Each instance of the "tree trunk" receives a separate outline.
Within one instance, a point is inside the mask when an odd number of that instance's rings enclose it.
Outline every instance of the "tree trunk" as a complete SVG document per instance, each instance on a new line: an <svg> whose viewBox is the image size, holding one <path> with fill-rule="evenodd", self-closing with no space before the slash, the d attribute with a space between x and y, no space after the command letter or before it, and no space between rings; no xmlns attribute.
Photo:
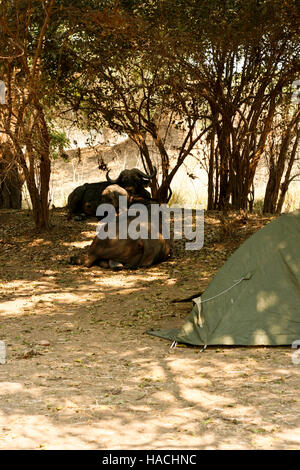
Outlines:
<svg viewBox="0 0 300 470"><path fill-rule="evenodd" d="M298 145L300 135L300 131L298 130L294 144L292 150L283 183L281 185L280 190L280 194L277 205L276 209L276 213L279 214L283 211L282 210L286 194L288 190L289 185L293 178L290 177L291 173L296 157L296 156Z"/></svg>
<svg viewBox="0 0 300 470"><path fill-rule="evenodd" d="M21 191L22 183L18 171L16 164L10 169L6 175L1 171L1 164L0 166L0 175L3 174L3 176L0 176L0 208L11 209L21 209L22 199L22 195Z"/></svg>
<svg viewBox="0 0 300 470"><path fill-rule="evenodd" d="M208 182L208 197L207 210L212 210L215 208L214 203L214 183L213 181L215 157L215 142L214 133L212 133L210 141L210 156L209 161Z"/></svg>
<svg viewBox="0 0 300 470"><path fill-rule="evenodd" d="M263 209L263 213L267 213L271 214L275 213L276 205L277 200L280 188L280 181L282 174L282 172L272 171L270 171L269 178L267 184L265 193Z"/></svg>
<svg viewBox="0 0 300 470"><path fill-rule="evenodd" d="M276 208L277 202L279 196L280 186L281 180L283 176L286 162L287 158L287 154L290 142L292 137L291 133L293 122L292 121L287 130L283 138L277 162L271 160L271 165L270 172L265 194L263 210L263 213L270 213L272 214L276 212Z"/></svg>
<svg viewBox="0 0 300 470"><path fill-rule="evenodd" d="M231 155L230 154L230 132L227 126L223 123L222 128L217 128L217 132L219 152L220 157L219 174L219 188L218 209L221 210L228 208L231 193L230 180L230 171L229 167Z"/></svg>
<svg viewBox="0 0 300 470"><path fill-rule="evenodd" d="M15 209L21 209L22 197L21 190L23 182L20 176L18 171L18 167L15 160L15 156L11 150L7 142L3 142L0 146L0 208Z"/></svg>
<svg viewBox="0 0 300 470"><path fill-rule="evenodd" d="M49 216L49 208L48 195L49 191L50 171L50 162L49 158L41 157L39 176L40 180L39 189L34 180L29 182L28 187L33 207L33 213L35 224L37 229L41 231L50 231Z"/></svg>

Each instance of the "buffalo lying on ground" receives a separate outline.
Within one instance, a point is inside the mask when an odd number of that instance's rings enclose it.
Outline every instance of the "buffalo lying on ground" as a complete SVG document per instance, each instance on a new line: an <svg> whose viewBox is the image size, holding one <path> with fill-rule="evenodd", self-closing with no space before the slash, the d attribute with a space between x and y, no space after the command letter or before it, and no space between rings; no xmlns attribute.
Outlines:
<svg viewBox="0 0 300 470"><path fill-rule="evenodd" d="M105 188L111 184L108 182L100 182L96 183L87 183L74 189L72 193L69 195L68 200L67 206L68 210L68 216L71 217L72 215L83 214L86 216L95 216L97 208L100 202L102 193Z"/></svg>
<svg viewBox="0 0 300 470"><path fill-rule="evenodd" d="M95 183L86 183L74 189L68 198L67 209L68 207L68 216L70 217L77 214L83 214L86 216L96 216L96 210L101 201L102 193L109 185L116 184L126 189L128 193L147 199L151 198L150 193L144 188L149 185L151 179L154 178L157 172L156 168L152 175L148 175L135 168L130 170L123 170L115 181L109 177L109 170L106 175L107 181Z"/></svg>
<svg viewBox="0 0 300 470"><path fill-rule="evenodd" d="M103 190L101 203L111 204L116 209L115 220L116 233L112 238L100 239L97 234L86 254L83 256L74 256L70 258L70 264L82 264L88 267L95 265L99 265L103 267L120 268L124 267L129 268L146 267L167 260L170 254L170 241L163 237L161 228L154 227L157 232L157 238L154 239L150 237L154 232L153 227L153 223L150 218L150 213L151 203L148 199L143 201L140 197L136 198L128 194L126 190L117 185L112 185ZM147 216L137 227L138 231L142 233L144 227L143 235L134 240L129 234L126 239L120 238L120 226L126 220L127 228L136 218L128 214L127 210L120 211L119 202L119 196L126 196L128 208L133 206L137 201L140 205L144 201L144 206Z"/></svg>

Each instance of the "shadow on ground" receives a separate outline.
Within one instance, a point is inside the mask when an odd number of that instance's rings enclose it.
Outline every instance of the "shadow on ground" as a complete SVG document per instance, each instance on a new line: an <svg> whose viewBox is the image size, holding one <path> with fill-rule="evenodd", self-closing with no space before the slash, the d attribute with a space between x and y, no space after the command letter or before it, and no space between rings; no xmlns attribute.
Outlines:
<svg viewBox="0 0 300 470"><path fill-rule="evenodd" d="M186 253L179 243L172 259L164 264L141 270L116 272L97 268L89 269L68 265L66 261L70 254L87 246L94 236L95 221L79 222L67 221L63 209L52 214L54 227L50 235L35 234L31 219L22 211L1 211L1 273L0 338L6 342L7 362L0 366L0 449L156 449L297 448L300 442L299 413L299 389L300 369L291 360L292 351L288 348L209 348L202 354L198 348L179 347L170 350L170 343L144 333L150 328L165 328L181 325L192 304L171 304L170 300L203 290L216 271L239 243L266 221L250 220L248 226L232 239L220 240L219 221L215 214L207 214L206 239L204 249L197 253Z"/></svg>

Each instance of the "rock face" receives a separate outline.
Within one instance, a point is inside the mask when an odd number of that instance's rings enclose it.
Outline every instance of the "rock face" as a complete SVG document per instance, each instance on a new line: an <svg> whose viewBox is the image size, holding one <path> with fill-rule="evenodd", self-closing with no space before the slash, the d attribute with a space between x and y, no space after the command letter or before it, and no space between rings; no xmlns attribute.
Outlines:
<svg viewBox="0 0 300 470"><path fill-rule="evenodd" d="M112 146L107 146L99 144L92 148L87 147L67 151L68 161L58 159L53 162L50 186L50 198L52 203L57 207L66 205L68 195L72 192L74 188L85 183L91 183L95 182L106 181L106 173L108 168L111 169L110 175L112 178L117 177L120 171L126 168L136 167L141 169L139 154L135 145L126 139L126 141ZM101 169L98 168L100 163Z"/></svg>
<svg viewBox="0 0 300 470"><path fill-rule="evenodd" d="M98 143L89 147L86 141L86 135L76 132L69 136L71 141L78 147L65 152L68 157L67 161L61 158L52 161L52 170L50 184L50 206L61 207L66 206L68 195L77 187L85 183L106 181L106 170L110 168L110 178L115 179L123 169L138 168L144 170L137 145L130 139L125 136L121 137L110 130L105 130L102 135L97 135ZM171 202L186 207L205 208L207 203L207 173L200 164L205 154L205 145L201 140L177 172L171 184L173 195ZM173 128L167 130L165 125L161 133L162 137L168 132L168 137L165 144L170 157L171 167L173 167L178 155L178 150L181 146L185 135L181 130ZM261 161L257 170L255 178L255 199L263 199L268 171L264 161ZM150 138L147 142L153 163L159 170L161 161L157 150ZM29 197L24 190L26 185L23 185L24 207L30 207ZM299 191L299 181L291 182L290 191ZM287 197L286 209L291 210L297 208L292 204L288 207L289 197Z"/></svg>
<svg viewBox="0 0 300 470"><path fill-rule="evenodd" d="M110 177L115 178L124 168L138 168L144 171L138 147L131 139L127 138L118 141L115 135L110 131L105 131L103 138L103 142L92 147L79 147L65 152L68 156L68 161L61 159L53 160L50 187L50 195L51 203L58 207L65 206L67 202L67 198L74 188L85 183L97 182L106 180L106 176L107 166L110 170ZM182 140L182 132L173 128L169 132L167 142L167 146L170 156L176 155L176 151ZM154 144L149 140L148 145L155 165L159 168L159 156ZM83 139L79 144L84 145ZM164 129L161 134L164 135ZM101 169L98 168L100 163ZM80 140L76 138L76 142Z"/></svg>

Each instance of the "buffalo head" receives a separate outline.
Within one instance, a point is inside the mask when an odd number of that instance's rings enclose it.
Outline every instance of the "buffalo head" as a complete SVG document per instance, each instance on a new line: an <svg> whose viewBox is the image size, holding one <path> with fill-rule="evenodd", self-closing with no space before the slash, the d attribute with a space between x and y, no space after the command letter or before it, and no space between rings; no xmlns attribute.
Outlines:
<svg viewBox="0 0 300 470"><path fill-rule="evenodd" d="M127 190L130 194L137 195L141 196L147 199L150 199L150 194L144 189L149 185L151 180L156 176L157 172L156 166L154 170L153 174L149 175L136 168L129 170L123 170L117 179L113 180L109 177L109 171L107 172L106 177L107 181L112 184L116 184L122 187Z"/></svg>
<svg viewBox="0 0 300 470"><path fill-rule="evenodd" d="M108 186L102 193L100 204L110 204L115 208L117 215L119 212L119 200L120 196L126 197L128 201L129 200L131 199L127 191L123 188L115 184L111 184L113 185Z"/></svg>

